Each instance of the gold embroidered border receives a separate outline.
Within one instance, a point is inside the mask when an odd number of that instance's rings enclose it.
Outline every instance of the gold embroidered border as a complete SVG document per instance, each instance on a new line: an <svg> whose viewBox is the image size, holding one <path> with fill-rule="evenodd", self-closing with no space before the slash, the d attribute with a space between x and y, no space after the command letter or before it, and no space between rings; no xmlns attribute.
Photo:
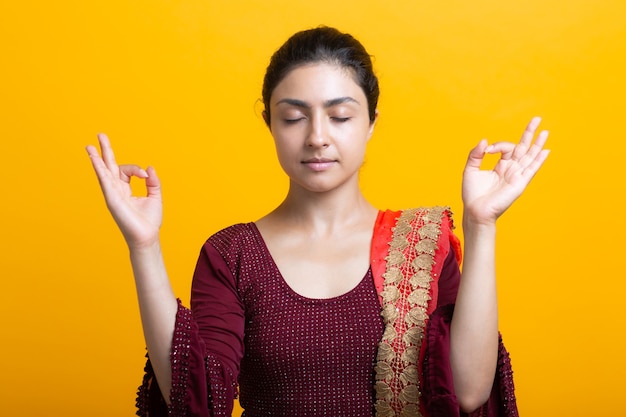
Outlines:
<svg viewBox="0 0 626 417"><path fill-rule="evenodd" d="M385 326L383 337L379 345L376 368L376 417L421 417L420 406L420 384L418 372L418 362L428 314L427 310L430 299L430 285L433 279L431 275L443 215L447 208L435 207L430 209L416 209L406 210L401 213L394 228L389 253L386 259L387 264L382 294L383 306L382 314Z"/></svg>

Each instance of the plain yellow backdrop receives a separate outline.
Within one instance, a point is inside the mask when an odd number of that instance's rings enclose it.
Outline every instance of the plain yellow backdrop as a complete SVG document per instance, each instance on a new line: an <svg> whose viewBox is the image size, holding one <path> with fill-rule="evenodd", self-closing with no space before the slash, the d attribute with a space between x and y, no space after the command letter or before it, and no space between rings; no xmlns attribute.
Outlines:
<svg viewBox="0 0 626 417"><path fill-rule="evenodd" d="M362 173L363 192L381 209L437 204L449 204L461 218L460 175L468 150L484 136L492 141L517 138L532 115L543 115L552 155L525 195L500 221L497 259L502 331L513 358L520 413L531 417L624 415L622 397L625 360L623 241L626 230L624 218L626 4L623 0L431 1L150 1L144 0L40 1L0 2L0 275L0 403L5 416L133 416L135 390L141 379L145 352L126 247L105 206L84 148L100 130L109 133L119 161L154 165L162 178L165 198L164 253L175 292L187 303L191 276L200 246L210 234L232 223L257 219L281 201L287 183L275 159L271 138L263 123L258 102L263 72L270 55L292 32L325 23L356 35L374 56L382 90L379 121Z"/></svg>

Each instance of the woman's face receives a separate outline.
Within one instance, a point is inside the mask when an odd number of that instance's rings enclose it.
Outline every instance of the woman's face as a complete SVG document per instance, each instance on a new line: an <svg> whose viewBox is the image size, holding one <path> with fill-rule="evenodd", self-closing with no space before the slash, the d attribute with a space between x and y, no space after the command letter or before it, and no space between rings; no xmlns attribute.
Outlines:
<svg viewBox="0 0 626 417"><path fill-rule="evenodd" d="M296 68L290 72L275 88L270 99L270 110L271 118L270 129L274 139L280 164L290 178L292 187L299 186L309 191L318 192L330 191L346 185L358 187L358 172L363 162L367 142L373 133L374 123L369 120L367 99L362 89L354 80L350 70L333 64L315 63Z"/></svg>

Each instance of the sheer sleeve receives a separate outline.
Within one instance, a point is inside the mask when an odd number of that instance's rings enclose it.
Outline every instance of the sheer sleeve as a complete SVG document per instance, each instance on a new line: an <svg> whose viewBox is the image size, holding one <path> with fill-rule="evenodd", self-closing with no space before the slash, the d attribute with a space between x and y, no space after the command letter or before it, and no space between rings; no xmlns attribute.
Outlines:
<svg viewBox="0 0 626 417"><path fill-rule="evenodd" d="M138 415L147 417L162 416L188 416L207 417L230 416L233 408L233 402L237 392L237 378L243 349L244 308L237 291L236 279L222 257L208 241L201 251L194 274L191 299L191 310L179 303L171 349L172 383L169 407L165 402L161 394L149 360L146 365L143 383L139 389L137 401Z"/></svg>

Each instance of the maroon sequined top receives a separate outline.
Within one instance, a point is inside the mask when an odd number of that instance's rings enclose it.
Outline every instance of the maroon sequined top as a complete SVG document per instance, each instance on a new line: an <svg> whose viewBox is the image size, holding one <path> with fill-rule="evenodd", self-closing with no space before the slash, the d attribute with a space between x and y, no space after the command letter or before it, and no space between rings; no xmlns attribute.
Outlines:
<svg viewBox="0 0 626 417"><path fill-rule="evenodd" d="M240 399L246 417L269 416L297 417L302 416L374 416L374 364L377 348L383 329L378 300L370 270L356 287L344 295L328 299L309 299L294 292L283 279L254 223L235 225L221 231L210 238L203 247L195 270L190 310L179 304L171 354L172 366L171 406L167 407L161 395L149 361L143 383L139 390L137 402L139 416L230 416L239 385ZM454 304L460 274L456 259L451 251L445 262L439 282L439 306ZM438 393L453 397L451 383L446 382L434 386ZM443 380L450 381L446 358L442 358ZM447 333L443 332L436 342L445 344ZM452 312L439 320L445 327ZM438 367L438 360L431 358L430 366Z"/></svg>

